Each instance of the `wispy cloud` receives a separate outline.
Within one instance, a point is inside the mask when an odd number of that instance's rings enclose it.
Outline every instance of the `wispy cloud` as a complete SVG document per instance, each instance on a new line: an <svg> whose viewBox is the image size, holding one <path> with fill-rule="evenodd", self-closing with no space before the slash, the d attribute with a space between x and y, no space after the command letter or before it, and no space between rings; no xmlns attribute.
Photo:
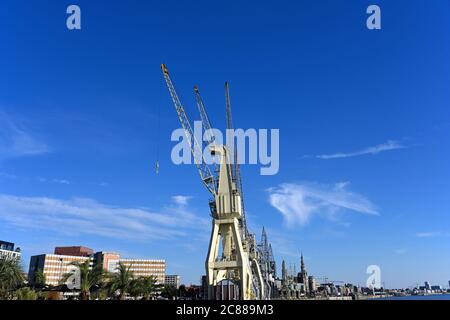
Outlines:
<svg viewBox="0 0 450 320"><path fill-rule="evenodd" d="M18 178L17 176L6 172L0 172L0 178L2 178L14 180Z"/></svg>
<svg viewBox="0 0 450 320"><path fill-rule="evenodd" d="M140 208L132 208L113 206L101 203L91 199L75 198L68 200L43 197L22 197L0 194L0 222L27 229L36 229L47 230L61 234L74 235L86 234L125 239L145 240L164 239L187 236L194 231L205 230L209 229L209 221L206 217L196 216L188 207L170 204L156 211Z"/></svg>
<svg viewBox="0 0 450 320"><path fill-rule="evenodd" d="M394 252L399 255L401 255L406 254L408 250L404 248L398 248L400 249L395 249Z"/></svg>
<svg viewBox="0 0 450 320"><path fill-rule="evenodd" d="M188 204L188 202L191 198L190 196L176 195L177 196L173 196L172 199L175 203L179 205L184 206Z"/></svg>
<svg viewBox="0 0 450 320"><path fill-rule="evenodd" d="M0 111L0 158L7 158L37 155L49 152L49 148L46 144L42 142L22 123L19 120L15 119L4 112Z"/></svg>
<svg viewBox="0 0 450 320"><path fill-rule="evenodd" d="M52 183L57 184L68 185L72 184L72 182L66 179L56 178L51 179L39 176L40 177L33 178L29 178L25 177L22 179L31 180L35 180L41 183Z"/></svg>
<svg viewBox="0 0 450 320"><path fill-rule="evenodd" d="M430 232L420 232L415 234L416 237L423 238L437 237L445 235L440 231L432 231Z"/></svg>
<svg viewBox="0 0 450 320"><path fill-rule="evenodd" d="M332 185L325 185L314 183L306 183L300 184L286 183L274 188L269 188L269 203L283 215L287 226L302 225L306 224L314 215L335 219L338 213L346 211L352 211L372 215L378 215L377 209L373 203L363 196L347 190L348 182L344 183L339 183Z"/></svg>
<svg viewBox="0 0 450 320"><path fill-rule="evenodd" d="M408 148L398 141L392 140L388 140L387 142L374 146L369 147L359 150L351 152L341 152L330 154L315 155L313 157L325 160L331 159L346 158L365 155L374 155L382 152L394 150Z"/></svg>
<svg viewBox="0 0 450 320"><path fill-rule="evenodd" d="M56 178L37 176L33 177L23 176L13 174L6 172L0 171L0 179L17 180L17 181L34 183L35 182L52 184L69 185L77 184L78 185L83 185L84 182L75 182L68 179L62 178ZM88 184L101 187L105 187L109 186L109 183L103 181L99 183L90 183Z"/></svg>
<svg viewBox="0 0 450 320"><path fill-rule="evenodd" d="M52 182L59 184L69 185L72 183L68 180L64 179L53 179Z"/></svg>

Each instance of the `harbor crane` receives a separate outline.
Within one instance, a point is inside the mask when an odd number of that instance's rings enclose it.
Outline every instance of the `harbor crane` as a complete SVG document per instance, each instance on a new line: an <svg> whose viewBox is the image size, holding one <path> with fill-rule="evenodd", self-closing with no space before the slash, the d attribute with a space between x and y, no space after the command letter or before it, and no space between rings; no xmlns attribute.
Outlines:
<svg viewBox="0 0 450 320"><path fill-rule="evenodd" d="M267 244L267 238L263 239L264 245L257 244L255 235L249 233L246 225L242 187L237 148L219 144L215 136L201 96L198 87L194 87L195 97L205 135L203 141L197 141L184 108L179 99L166 66L162 63L161 67L166 83L180 122L190 146L191 151L202 182L212 195L209 204L212 221L212 228L208 252L205 265L208 288L208 299L221 300L240 299L244 300L257 299L270 299L273 291L275 272L275 266L271 246ZM225 86L226 108L226 129L233 129L228 82ZM211 156L216 160L210 166L205 160L204 147L208 148ZM272 261L267 261L268 257Z"/></svg>

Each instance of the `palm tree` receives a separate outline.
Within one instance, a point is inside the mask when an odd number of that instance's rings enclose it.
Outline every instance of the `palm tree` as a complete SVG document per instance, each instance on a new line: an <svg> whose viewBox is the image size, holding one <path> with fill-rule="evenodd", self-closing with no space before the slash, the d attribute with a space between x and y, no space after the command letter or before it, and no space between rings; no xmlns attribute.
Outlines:
<svg viewBox="0 0 450 320"><path fill-rule="evenodd" d="M156 292L161 289L161 285L158 284L156 276L151 275L147 277L142 277L141 279L143 290L143 298L146 300L151 299Z"/></svg>
<svg viewBox="0 0 450 320"><path fill-rule="evenodd" d="M24 280L22 268L20 264L20 260L16 258L2 257L0 259L0 299L7 299L12 297L12 292L16 289L23 284Z"/></svg>
<svg viewBox="0 0 450 320"><path fill-rule="evenodd" d="M143 283L140 276L139 278L131 280L129 290L129 294L136 299L143 296L143 290L144 292Z"/></svg>
<svg viewBox="0 0 450 320"><path fill-rule="evenodd" d="M85 262L74 262L70 264L74 266L79 270L74 270L70 273L64 275L63 279L63 283L67 281L70 277L75 276L79 276L80 294L81 300L89 300L91 292L93 288L100 285L104 277L104 273L101 265L99 264L92 268L90 266L90 260L86 260Z"/></svg>
<svg viewBox="0 0 450 320"><path fill-rule="evenodd" d="M135 298L142 297L142 299L147 300L151 299L152 297L161 287L157 282L156 276L151 275L146 277L140 277L131 281L130 286L129 293Z"/></svg>
<svg viewBox="0 0 450 320"><path fill-rule="evenodd" d="M107 286L111 294L119 290L119 299L122 300L124 299L126 294L129 293L132 288L134 275L131 270L131 265L127 267L127 266L120 261L117 268L117 272L111 274Z"/></svg>

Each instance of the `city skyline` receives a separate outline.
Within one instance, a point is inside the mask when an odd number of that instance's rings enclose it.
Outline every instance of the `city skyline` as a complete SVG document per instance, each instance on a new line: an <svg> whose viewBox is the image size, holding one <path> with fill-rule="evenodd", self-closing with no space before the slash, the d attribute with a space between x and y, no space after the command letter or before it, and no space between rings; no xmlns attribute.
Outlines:
<svg viewBox="0 0 450 320"><path fill-rule="evenodd" d="M224 82L229 80L234 125L239 128L280 128L280 172L274 176L260 176L260 166L242 165L242 175L249 229L259 237L263 226L266 230L280 270L281 260L298 265L302 251L310 275L365 285L367 265L378 265L387 288L406 287L425 282L446 286L450 277L449 169L449 116L449 21L445 15L450 5L443 1L432 8L424 3L405 7L405 2L382 2L383 29L372 33L365 26L367 4L307 2L267 4L231 2L228 8L206 2L190 3L141 3L126 7L111 1L77 1L83 12L83 28L76 33L65 28L65 5L46 2L32 8L11 0L0 14L0 36L8 49L0 53L0 239L17 243L27 270L30 255L51 252L55 246L81 245L120 253L125 257L166 259L168 274L180 274L186 283L198 283L203 273L211 227L207 194L193 166L172 164L170 135L179 125L160 71L159 63L167 63L191 120L198 120L192 88L198 84L214 127L225 128Z"/></svg>
<svg viewBox="0 0 450 320"><path fill-rule="evenodd" d="M119 252L106 251L102 250L98 251L82 246L62 246L54 248L53 252L47 252L31 256L31 260L28 268L23 273L27 273L28 281L33 281L34 274L39 270L43 270L45 276L49 271L43 268L46 260L50 260L57 261L56 273L60 278L59 282L51 279L45 282L53 286L60 284L61 278L68 273L61 270L65 269L70 270L74 268L71 263L78 260L85 260L90 259L93 264L102 264L103 268L106 272L112 273L117 272L117 268L119 261L130 267L132 271L136 271L135 277L145 276L151 269L143 272L138 268L141 262L148 264L160 263L164 265L164 273L160 274L157 272L151 274L158 277L160 282L163 281L161 275L165 277L165 282L178 288L181 284L186 285L200 285L197 283L187 283L181 282L181 275L168 274L165 270L166 261L163 259L150 259L122 258ZM355 286L355 284L344 280L332 280L326 276L318 277L307 274L303 253L301 253L299 264L291 263L287 266L284 258L278 269L276 280L281 283L294 280L302 284L309 282L309 285L315 288L320 285L325 286L331 284L342 286L350 285ZM440 291L450 289L450 279L447 286L440 284L430 284L429 280L422 283L417 282L409 287L387 287L384 281L379 283L376 289L393 290L411 290L416 289L438 290ZM21 249L13 243L0 240L0 257L8 257L18 258L21 262ZM372 288L367 286L358 284L356 285L359 289L372 290ZM64 268L58 266L63 265L64 258ZM283 288L280 293L283 295ZM301 289L297 288L293 291Z"/></svg>

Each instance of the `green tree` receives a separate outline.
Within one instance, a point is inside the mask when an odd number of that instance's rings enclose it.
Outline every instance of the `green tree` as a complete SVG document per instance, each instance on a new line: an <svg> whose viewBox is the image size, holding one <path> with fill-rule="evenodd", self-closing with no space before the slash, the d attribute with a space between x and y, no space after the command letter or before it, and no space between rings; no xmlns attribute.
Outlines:
<svg viewBox="0 0 450 320"><path fill-rule="evenodd" d="M80 300L89 300L91 292L95 287L99 287L102 282L104 277L104 273L101 265L99 264L92 268L90 266L90 260L86 260L85 262L74 262L70 264L74 266L79 270L74 270L74 271L63 276L63 283L67 281L70 277L75 276L79 276L80 296Z"/></svg>
<svg viewBox="0 0 450 320"><path fill-rule="evenodd" d="M34 274L34 278L33 285L34 288L43 288L45 285L46 281L46 277L42 270L41 269L37 269Z"/></svg>
<svg viewBox="0 0 450 320"><path fill-rule="evenodd" d="M18 300L37 300L38 296L38 294L33 290L27 287L23 287L15 291L15 296L16 296Z"/></svg>
<svg viewBox="0 0 450 320"><path fill-rule="evenodd" d="M163 296L169 299L172 299L177 296L177 290L175 286L171 285L165 285L162 291L162 296Z"/></svg>
<svg viewBox="0 0 450 320"><path fill-rule="evenodd" d="M16 258L2 257L0 259L0 299L11 299L14 291L24 283L23 271L20 264L20 260Z"/></svg>
<svg viewBox="0 0 450 320"><path fill-rule="evenodd" d="M129 293L131 288L132 288L134 275L131 270L131 265L127 267L124 263L119 262L118 269L117 267L117 272L110 274L108 284L107 282L107 287L112 295L119 290L119 299L122 300L124 299L127 293Z"/></svg>
<svg viewBox="0 0 450 320"><path fill-rule="evenodd" d="M178 295L181 299L182 298L186 297L187 289L186 291L186 286L183 284L179 286L178 291Z"/></svg>

